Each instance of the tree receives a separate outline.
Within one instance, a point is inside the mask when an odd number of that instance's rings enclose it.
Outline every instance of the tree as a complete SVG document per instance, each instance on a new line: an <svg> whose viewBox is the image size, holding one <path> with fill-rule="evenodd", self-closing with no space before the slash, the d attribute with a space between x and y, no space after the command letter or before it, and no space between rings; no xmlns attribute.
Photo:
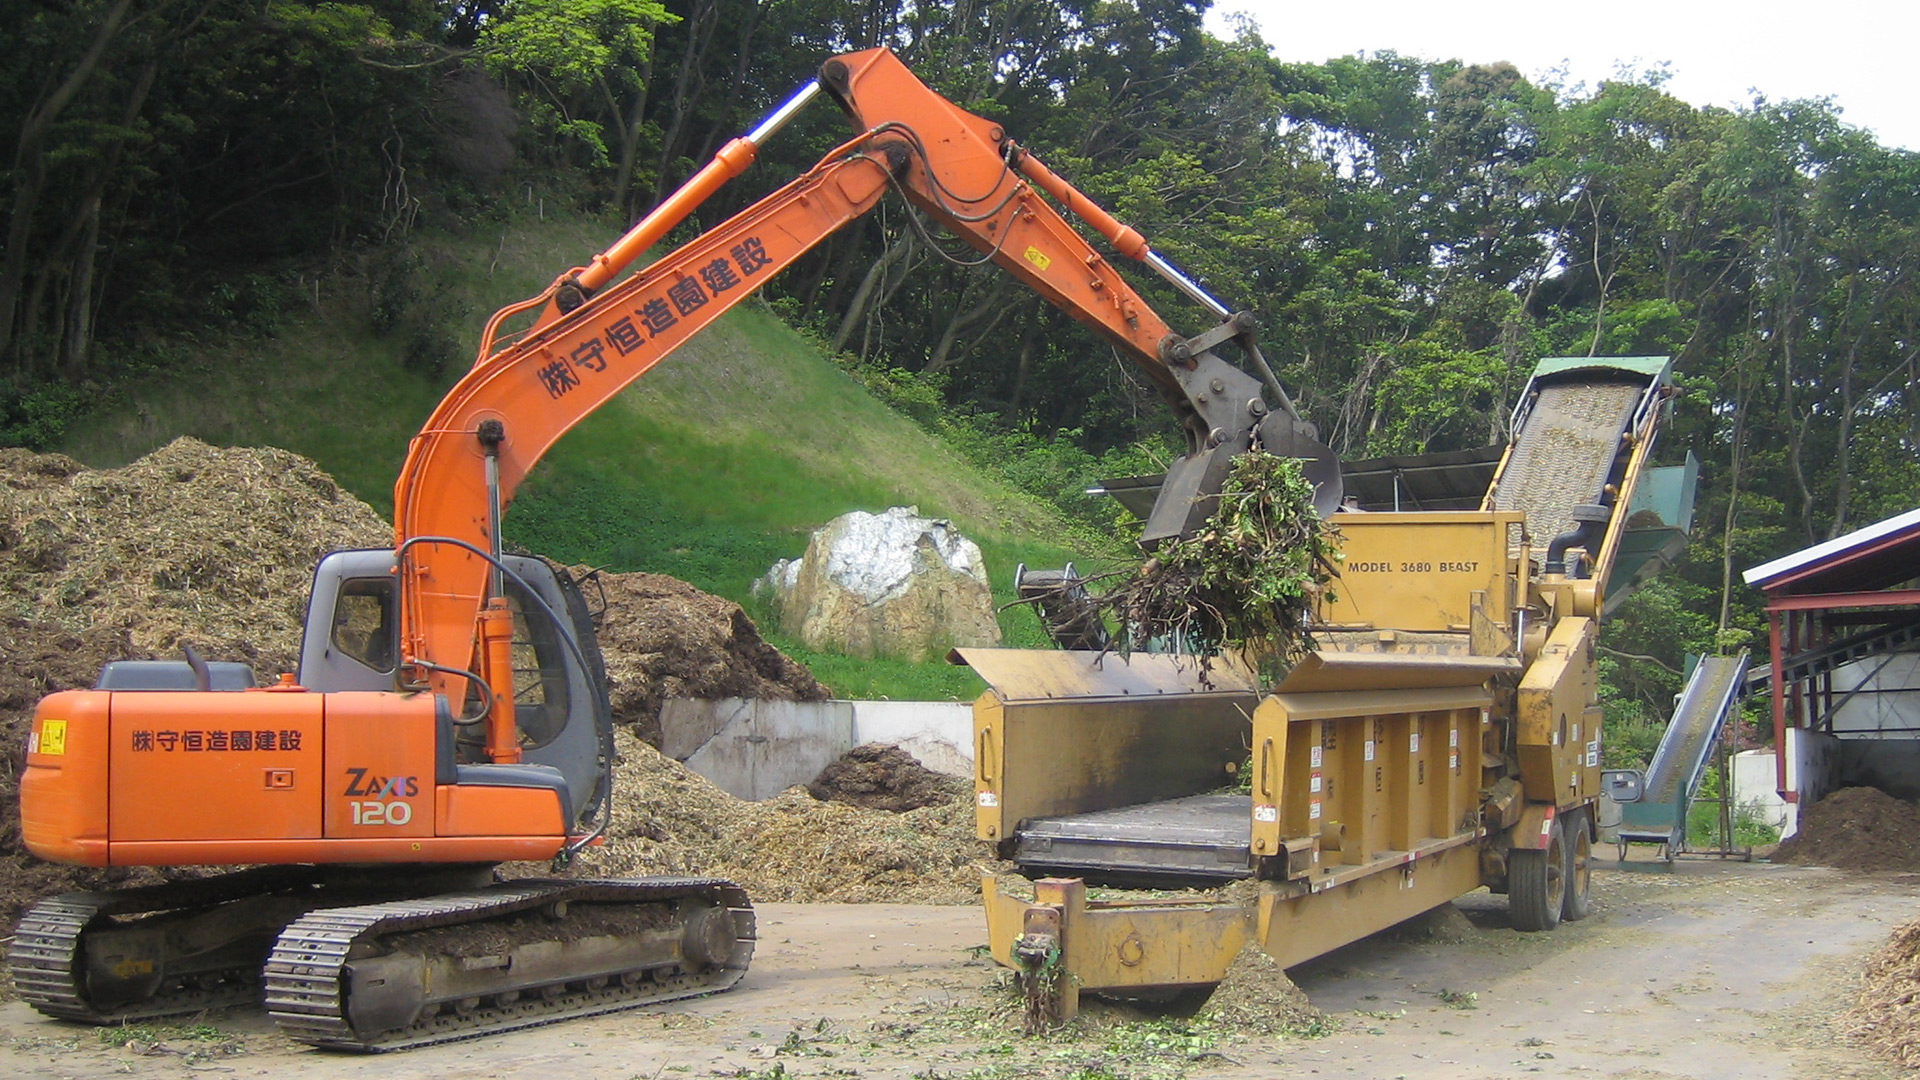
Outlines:
<svg viewBox="0 0 1920 1080"><path fill-rule="evenodd" d="M477 46L490 72L519 81L529 114L542 131L584 149L593 165L615 164L612 202L626 206L646 129L650 64L656 26L679 20L658 0L502 0L477 35ZM703 2L695 6L703 25L717 5Z"/></svg>

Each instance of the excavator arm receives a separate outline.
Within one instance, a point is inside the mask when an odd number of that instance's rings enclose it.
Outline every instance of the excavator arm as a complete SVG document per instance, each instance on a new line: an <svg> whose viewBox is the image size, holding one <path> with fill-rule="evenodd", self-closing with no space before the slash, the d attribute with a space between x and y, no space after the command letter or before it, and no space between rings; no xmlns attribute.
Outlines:
<svg viewBox="0 0 1920 1080"><path fill-rule="evenodd" d="M813 84L755 132L724 147L714 162L601 256L561 277L544 293L495 316L475 366L444 398L412 444L396 488L396 538L402 574L402 645L409 662L455 701L466 689L457 683L478 648L484 656L501 590L487 559L499 551L499 516L527 472L562 434L801 255L876 205L889 187L989 259L1136 359L1174 410L1188 436L1188 452L1171 470L1144 534L1147 542L1185 534L1207 517L1230 459L1255 443L1306 459L1325 513L1339 502L1338 465L1296 414L1253 344L1250 316L1232 314L1149 249L1145 241L1055 175L992 122L964 111L925 86L888 49L874 49L831 59ZM819 88L836 98L860 132L798 179L624 280L616 277L723 182L746 167L760 141ZM1144 261L1224 320L1193 339L1176 334L1047 199L1056 199L1130 257ZM1281 405L1277 413L1265 400L1262 383L1211 350L1230 339L1262 368ZM529 330L497 350L493 338L506 316L536 309L540 311ZM509 691L495 663L487 682Z"/></svg>
<svg viewBox="0 0 1920 1080"><path fill-rule="evenodd" d="M603 290L571 313L552 318L498 353L483 357L444 398L412 443L396 488L396 544L403 554L402 648L407 658L465 667L472 649L476 614L485 598L498 597L481 551L498 552L498 517L529 470L564 433L824 238L875 205L888 187L890 163L902 150L864 135L837 149L811 171L687 245ZM435 685L458 700L465 687ZM570 276L557 289L574 287Z"/></svg>

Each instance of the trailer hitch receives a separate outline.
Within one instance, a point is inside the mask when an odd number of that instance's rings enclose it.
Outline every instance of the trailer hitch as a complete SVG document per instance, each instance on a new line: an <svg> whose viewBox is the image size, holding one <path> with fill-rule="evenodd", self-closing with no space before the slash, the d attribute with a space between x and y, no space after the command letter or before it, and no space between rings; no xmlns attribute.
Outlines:
<svg viewBox="0 0 1920 1080"><path fill-rule="evenodd" d="M1071 987L1071 977L1065 972L1061 939L1062 911L1058 907L1036 906L1025 911L1021 934L1014 943L1011 950L1017 980L1024 1006L1023 1030L1026 1035L1038 1035L1057 1028L1073 1015L1078 1001L1068 1004L1062 987Z"/></svg>

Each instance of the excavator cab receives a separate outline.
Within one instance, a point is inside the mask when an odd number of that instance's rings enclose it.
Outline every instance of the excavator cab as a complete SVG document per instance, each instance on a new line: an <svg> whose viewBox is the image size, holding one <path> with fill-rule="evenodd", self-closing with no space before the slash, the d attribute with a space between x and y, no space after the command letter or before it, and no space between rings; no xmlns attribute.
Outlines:
<svg viewBox="0 0 1920 1080"><path fill-rule="evenodd" d="M607 767L612 758L610 706L592 615L576 579L545 560L529 556L506 556L506 594L512 614L516 727L524 766L555 770L564 783L571 827L580 827L607 795ZM399 661L396 557L391 549L333 551L315 569L299 663L298 683L315 692L409 690ZM486 765L480 719L482 708L476 689L453 722L451 753L464 781L503 775L500 766Z"/></svg>

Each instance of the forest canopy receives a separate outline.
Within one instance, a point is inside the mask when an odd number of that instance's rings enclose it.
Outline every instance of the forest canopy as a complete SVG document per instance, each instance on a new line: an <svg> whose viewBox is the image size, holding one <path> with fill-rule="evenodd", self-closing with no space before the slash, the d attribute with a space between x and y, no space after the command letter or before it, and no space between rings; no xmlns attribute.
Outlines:
<svg viewBox="0 0 1920 1080"><path fill-rule="evenodd" d="M1345 458L1496 443L1533 361L1548 355L1672 355L1686 388L1667 447L1691 449L1705 465L1691 564L1648 596L1645 621L1695 648L1757 624L1737 570L1911 507L1920 479L1914 399L1920 338L1920 158L1846 124L1829 100L1756 100L1737 110L1695 107L1666 93L1656 72L1585 86L1536 85L1500 58L1424 59L1384 52L1314 64L1280 63L1250 30L1226 41L1202 28L1205 0L364 0L0 0L13 45L0 60L0 131L10 145L0 257L0 442L46 446L102 386L169 362L168 342L232 325L270 325L291 279L347 271L354 253L405 245L418 229L473 230L519 206L525 193L636 217L839 51L888 44L937 90L1005 128L1227 301L1261 316L1265 351L1327 441ZM942 258L896 203L836 236L767 291L781 313L939 404L1097 452L1164 441L1159 403L1107 347L1003 274ZM749 175L699 213L709 224L804 168L845 135L842 115L818 106L780 137ZM1204 315L1145 275L1134 277L1156 306L1197 328Z"/></svg>

